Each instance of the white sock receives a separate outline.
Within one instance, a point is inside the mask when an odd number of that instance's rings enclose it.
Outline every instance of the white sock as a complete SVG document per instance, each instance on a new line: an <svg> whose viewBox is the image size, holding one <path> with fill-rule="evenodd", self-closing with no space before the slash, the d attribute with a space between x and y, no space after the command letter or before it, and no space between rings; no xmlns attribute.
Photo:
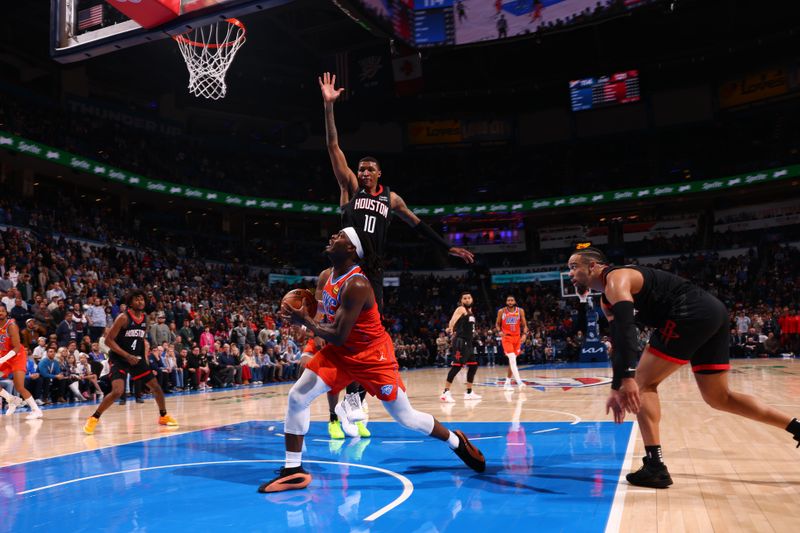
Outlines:
<svg viewBox="0 0 800 533"><path fill-rule="evenodd" d="M449 435L447 441L448 444L451 449L455 449L458 448L460 442L457 436L451 431L450 430Z"/></svg>
<svg viewBox="0 0 800 533"><path fill-rule="evenodd" d="M32 395L25 399L25 403L31 408L31 411L36 412L34 411L39 411L40 409L33 396Z"/></svg>
<svg viewBox="0 0 800 533"><path fill-rule="evenodd" d="M505 384L510 384L510 378L506 377L505 380Z"/></svg>
<svg viewBox="0 0 800 533"><path fill-rule="evenodd" d="M14 397L10 394L4 389L0 389L0 397L1 397L6 400L9 404L13 402L14 402Z"/></svg>
<svg viewBox="0 0 800 533"><path fill-rule="evenodd" d="M301 466L302 456L302 452L294 452L286 451L285 462L285 468L292 468Z"/></svg>
<svg viewBox="0 0 800 533"><path fill-rule="evenodd" d="M513 356L509 355L509 365L513 375L518 385L523 383L519 373L518 367L517 366L516 355Z"/></svg>

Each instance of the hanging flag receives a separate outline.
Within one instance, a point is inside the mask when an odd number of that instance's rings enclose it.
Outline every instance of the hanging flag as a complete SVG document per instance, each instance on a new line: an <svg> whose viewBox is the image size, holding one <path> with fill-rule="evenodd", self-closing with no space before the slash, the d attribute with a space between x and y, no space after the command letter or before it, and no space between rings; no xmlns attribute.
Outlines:
<svg viewBox="0 0 800 533"><path fill-rule="evenodd" d="M393 69L395 84L395 91L398 96L404 96L414 94L420 91L424 85L424 80L422 74L422 65L420 56L418 52L414 51L405 55L398 56L393 59Z"/></svg>
<svg viewBox="0 0 800 533"><path fill-rule="evenodd" d="M81 31L101 24L103 19L103 4L98 4L78 12L78 30Z"/></svg>

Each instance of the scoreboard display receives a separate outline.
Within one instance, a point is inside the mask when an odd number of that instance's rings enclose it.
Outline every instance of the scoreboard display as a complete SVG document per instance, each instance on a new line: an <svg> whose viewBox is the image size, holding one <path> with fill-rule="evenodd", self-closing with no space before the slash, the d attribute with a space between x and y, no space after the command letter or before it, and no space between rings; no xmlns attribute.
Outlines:
<svg viewBox="0 0 800 533"><path fill-rule="evenodd" d="M511 38L524 37L552 30L560 30L567 26L593 23L619 15L620 11L635 10L642 6L664 0L333 0L350 16L381 34L388 34L413 47L453 46Z"/></svg>
<svg viewBox="0 0 800 533"><path fill-rule="evenodd" d="M573 111L579 111L607 107L640 101L639 70L629 70L605 76L573 80L569 82L571 105Z"/></svg>

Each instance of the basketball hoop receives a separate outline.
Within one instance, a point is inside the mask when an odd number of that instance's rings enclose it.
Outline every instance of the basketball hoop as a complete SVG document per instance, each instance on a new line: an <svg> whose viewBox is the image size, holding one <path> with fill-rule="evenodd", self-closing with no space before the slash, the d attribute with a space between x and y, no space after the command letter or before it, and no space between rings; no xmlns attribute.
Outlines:
<svg viewBox="0 0 800 533"><path fill-rule="evenodd" d="M246 29L242 22L234 18L230 18L210 25L196 28L185 33L174 37L186 62L190 77L188 86L190 93L210 99L217 99L224 98L226 94L225 75L237 52L246 39Z"/></svg>

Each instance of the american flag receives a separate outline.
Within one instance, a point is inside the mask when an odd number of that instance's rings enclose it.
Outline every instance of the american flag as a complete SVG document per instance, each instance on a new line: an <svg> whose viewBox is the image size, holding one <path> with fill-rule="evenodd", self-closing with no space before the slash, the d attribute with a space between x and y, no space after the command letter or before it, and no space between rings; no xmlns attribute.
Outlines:
<svg viewBox="0 0 800 533"><path fill-rule="evenodd" d="M103 19L103 4L99 4L78 12L78 31L83 30L101 24Z"/></svg>

